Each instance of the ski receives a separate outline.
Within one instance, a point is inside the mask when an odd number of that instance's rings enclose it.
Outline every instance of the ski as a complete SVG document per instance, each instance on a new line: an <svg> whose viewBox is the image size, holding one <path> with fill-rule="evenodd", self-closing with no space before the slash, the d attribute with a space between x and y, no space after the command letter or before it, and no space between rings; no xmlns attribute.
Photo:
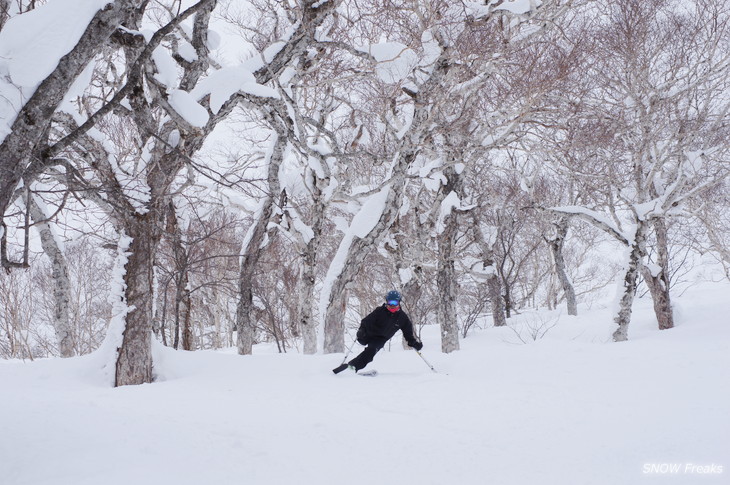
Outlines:
<svg viewBox="0 0 730 485"><path fill-rule="evenodd" d="M347 369L348 368L348 364L344 363L331 371L335 374L337 374Z"/></svg>
<svg viewBox="0 0 730 485"><path fill-rule="evenodd" d="M368 370L370 371L356 372L357 375L369 377L373 377L377 375L377 371L375 370ZM331 371L335 374L338 374L351 367L347 364L344 363ZM354 371L354 366L353 369Z"/></svg>

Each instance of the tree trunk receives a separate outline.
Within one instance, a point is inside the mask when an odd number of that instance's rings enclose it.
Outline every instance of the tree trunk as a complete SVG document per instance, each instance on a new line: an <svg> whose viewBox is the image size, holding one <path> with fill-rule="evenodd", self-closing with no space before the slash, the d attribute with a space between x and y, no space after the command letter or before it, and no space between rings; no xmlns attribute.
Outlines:
<svg viewBox="0 0 730 485"><path fill-rule="evenodd" d="M457 216L453 211L446 219L446 227L438 239L438 251L439 255L437 273L437 287L438 291L437 312L437 319L441 332L441 344L442 352L448 353L459 350L459 335L456 305L456 276L454 262L454 251L456 232L457 228L456 223Z"/></svg>
<svg viewBox="0 0 730 485"><path fill-rule="evenodd" d="M409 267L410 277L407 281L403 281L400 269L403 266L404 260L399 243L399 263L399 279L402 290L401 292L403 301L402 304L406 308L414 327L414 333L418 337L419 322L422 322L423 311L417 308L422 291L420 283L423 277L423 268L418 262L420 258ZM405 350L410 348L407 341L403 335L402 341L402 345Z"/></svg>
<svg viewBox="0 0 730 485"><path fill-rule="evenodd" d="M191 297L188 285L188 274L186 270L179 285L179 291L180 293L177 298L180 304L179 311L182 329L182 346L183 350L191 351L195 349L194 340L194 336L191 319Z"/></svg>
<svg viewBox="0 0 730 485"><path fill-rule="evenodd" d="M458 215L455 207L443 208L443 200L440 212L446 210L450 212L443 218L442 227L436 227L437 232L438 258L436 279L438 292L437 307L437 319L441 332L441 342L442 352L447 353L459 350L459 335L458 314L456 305L457 283L455 265L456 238L458 231ZM460 196L462 182L460 173L459 175L451 165L444 172L447 182L441 189L446 198L453 193Z"/></svg>
<svg viewBox="0 0 730 485"><path fill-rule="evenodd" d="M486 279L487 291L489 296L493 320L493 325L496 327L506 326L505 301L502 292L502 285L495 265L493 245L488 242L481 227L476 213L472 211L472 227L477 245L480 249L483 267L483 271L488 272Z"/></svg>
<svg viewBox="0 0 730 485"><path fill-rule="evenodd" d="M312 219L311 226L312 233L310 239L306 241L306 236L302 234L300 242L303 246L300 266L297 313L298 317L298 328L303 342L303 353L307 355L316 354L318 345L317 324L314 318L316 301L315 292L317 265L317 255L322 237L322 231L327 203L322 189L329 184L329 170L325 157L320 157L324 177L312 170L312 185L310 189L313 199Z"/></svg>
<svg viewBox="0 0 730 485"><path fill-rule="evenodd" d="M175 299L175 313L176 329L181 329L182 345L183 350L194 350L194 341L191 320L191 297L189 287L188 254L183 242L178 222L177 213L173 200L171 200L168 205L167 224L167 235L170 239L175 262L175 269L177 274L174 279L176 284ZM178 348L178 338L176 332L175 348Z"/></svg>
<svg viewBox="0 0 730 485"><path fill-rule="evenodd" d="M150 199L147 205L147 211L142 215L137 210L122 217L125 233L132 238L124 279L126 286L126 304L130 310L126 317L123 339L117 361L115 382L117 386L141 384L152 381L152 371L151 342L154 321L153 308L155 277L154 265L156 254L165 226L165 219L169 212L169 205L171 200L170 187L183 164L183 158L178 154L171 152L155 152L146 180L150 190ZM122 201L123 197L116 195L117 200ZM110 189L110 194L117 191Z"/></svg>
<svg viewBox="0 0 730 485"><path fill-rule="evenodd" d="M42 246L45 253L52 262L52 273L54 304L53 323L59 350L60 357L71 357L75 355L74 346L73 331L71 323L69 306L71 297L71 286L68 274L68 266L65 256L56 239L52 228L42 208L31 195L27 201L32 219L39 232Z"/></svg>
<svg viewBox="0 0 730 485"><path fill-rule="evenodd" d="M555 222L556 233L548 241L552 254L556 272L565 295L568 311L568 315L576 316L578 314L577 309L577 301L575 291L572 283L567 273L565 259L563 253L564 244L568 229L568 217L562 217L559 221Z"/></svg>
<svg viewBox="0 0 730 485"><path fill-rule="evenodd" d="M395 220L401 203L404 187L404 178L402 173L396 176L395 172L391 186L384 189L386 198L382 211L375 226L364 237L352 236L345 236L334 258L335 264L330 265L325 284L331 279L331 286L323 290L321 298L326 304L324 311L324 353L339 353L345 350L344 335L344 318L346 310L347 297L346 293L348 288L360 270L371 249L376 248ZM360 211L365 211L369 210L367 202ZM371 196L380 197L384 192Z"/></svg>
<svg viewBox="0 0 730 485"><path fill-rule="evenodd" d="M326 312L324 343L323 348L325 353L341 353L345 351L344 336L344 319L347 307L348 292L346 289L342 291L332 291L332 298Z"/></svg>
<svg viewBox="0 0 730 485"><path fill-rule="evenodd" d="M642 269L642 274L650 291L652 297L654 309L658 324L659 330L669 329L674 327L673 314L671 303L670 294L668 255L668 237L666 224L663 219L656 219L653 224L656 236L657 266L656 270L652 271L645 266Z"/></svg>
<svg viewBox="0 0 730 485"><path fill-rule="evenodd" d="M11 0L0 0L0 32L6 23L10 16L10 6Z"/></svg>
<svg viewBox="0 0 730 485"><path fill-rule="evenodd" d="M252 354L256 328L253 301L253 288L255 271L261 254L261 245L263 244L269 222L273 209L273 197L267 196L255 217L253 224L249 229L248 239L245 243L241 258L239 277L239 297L236 314L237 346L239 355L248 355Z"/></svg>
<svg viewBox="0 0 730 485"><path fill-rule="evenodd" d="M122 344L118 351L116 367L115 386L134 385L153 382L151 346L153 317L152 313L153 283L153 263L159 239L159 233L156 229L159 225L150 212L144 216L135 215L127 228L128 234L132 239L124 275L126 303L130 311L126 316Z"/></svg>
<svg viewBox="0 0 730 485"><path fill-rule="evenodd" d="M239 279L239 298L236 315L237 342L238 354L243 355L248 355L252 353L255 336L255 319L253 309L253 288L255 271L257 267L274 208L275 199L281 192L279 182L279 172L284 156L284 148L287 142L286 133L278 122L273 121L273 115L270 111L267 115L271 118L272 124L276 131L274 135L273 146L268 162L268 195L262 200L260 208L254 216L254 221L247 234L247 239L243 243L240 266Z"/></svg>
<svg viewBox="0 0 730 485"><path fill-rule="evenodd" d="M626 270L622 284L622 291L617 314L614 320L618 327L613 334L613 341L618 342L628 340L628 327L630 322L632 310L632 306L636 291L638 275L641 270L642 263L645 253L647 225L647 221L638 221L633 241L631 242L629 255Z"/></svg>
<svg viewBox="0 0 730 485"><path fill-rule="evenodd" d="M500 279L496 273L496 270L487 278L487 284L493 319L493 325L496 327L506 326L505 302L502 293L502 287ZM491 266L493 269L493 260Z"/></svg>
<svg viewBox="0 0 730 485"><path fill-rule="evenodd" d="M315 300L314 295L316 279L316 258L321 229L321 224L319 224L320 229L314 231L314 237L307 243L303 257L303 263L300 274L298 310L299 308L299 327L301 334L303 345L303 353L309 355L317 353L317 338L316 323L314 320L314 308Z"/></svg>

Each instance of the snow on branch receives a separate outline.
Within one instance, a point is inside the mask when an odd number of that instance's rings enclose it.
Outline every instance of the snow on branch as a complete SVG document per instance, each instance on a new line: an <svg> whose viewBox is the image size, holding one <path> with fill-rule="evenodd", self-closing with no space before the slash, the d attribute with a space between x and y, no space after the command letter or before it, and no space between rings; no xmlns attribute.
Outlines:
<svg viewBox="0 0 730 485"><path fill-rule="evenodd" d="M564 206L552 207L530 206L529 208L545 211L577 218L593 225L606 232L625 245L630 245L631 238L627 236L604 214L593 210L578 206Z"/></svg>
<svg viewBox="0 0 730 485"><path fill-rule="evenodd" d="M153 34L133 65L129 68L127 81L107 103L100 108L75 130L60 140L47 150L46 156L51 158L73 143L78 137L91 129L103 117L119 106L136 85L137 86L142 75L144 67L164 38L174 30L184 20L216 1L214 0L202 0L181 13Z"/></svg>
<svg viewBox="0 0 730 485"><path fill-rule="evenodd" d="M320 307L321 314L325 314L329 301L331 290L335 280L341 275L349 254L351 246L356 237L362 239L369 235L378 223L386 207L386 202L391 190L391 185L386 185L384 188L367 199L353 219L339 245L337 251L333 260L330 264L323 284L323 288L321 292Z"/></svg>
<svg viewBox="0 0 730 485"><path fill-rule="evenodd" d="M72 51L97 12L108 4L109 0L86 0L82 2L49 2L23 14L10 19L0 32L0 102L0 144L10 131L16 117L27 100L31 97L43 80L47 78L57 67L62 57Z"/></svg>

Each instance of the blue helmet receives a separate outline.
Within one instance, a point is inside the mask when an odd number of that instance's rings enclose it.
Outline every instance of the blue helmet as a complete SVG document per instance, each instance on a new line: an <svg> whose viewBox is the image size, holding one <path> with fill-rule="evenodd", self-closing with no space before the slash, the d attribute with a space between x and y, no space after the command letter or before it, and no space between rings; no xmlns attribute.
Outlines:
<svg viewBox="0 0 730 485"><path fill-rule="evenodd" d="M401 302L401 295L398 291L394 290L390 290L387 294L385 298L386 302L395 301Z"/></svg>

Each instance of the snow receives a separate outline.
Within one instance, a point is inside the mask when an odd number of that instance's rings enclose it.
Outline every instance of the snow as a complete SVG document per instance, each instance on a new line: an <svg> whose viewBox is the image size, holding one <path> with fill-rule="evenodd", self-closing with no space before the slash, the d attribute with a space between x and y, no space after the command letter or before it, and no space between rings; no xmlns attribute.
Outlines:
<svg viewBox="0 0 730 485"><path fill-rule="evenodd" d="M514 14L526 14L533 10L537 7L541 5L542 2L539 0L507 0L495 8L495 10L505 10L510 12Z"/></svg>
<svg viewBox="0 0 730 485"><path fill-rule="evenodd" d="M634 209L639 220L647 220L655 213L660 211L661 207L661 199L653 199L649 201L644 203L638 203L633 205Z"/></svg>
<svg viewBox="0 0 730 485"><path fill-rule="evenodd" d="M56 67L60 59L73 49L89 23L99 9L108 4L110 0L53 0L26 13L11 17L0 32L0 143L7 136L18 112L32 95L37 87Z"/></svg>
<svg viewBox="0 0 730 485"><path fill-rule="evenodd" d="M701 172L704 164L704 151L687 151L685 154L688 163L684 165L685 170L689 176L693 176Z"/></svg>
<svg viewBox="0 0 730 485"><path fill-rule="evenodd" d="M366 237L373 229L379 220L385 208L386 201L391 189L390 185L386 185L385 187L367 199L362 208L354 217L350 226L352 234L360 238Z"/></svg>
<svg viewBox="0 0 730 485"><path fill-rule="evenodd" d="M118 158L116 147L110 143L108 139L99 133L97 129L93 128L89 131L89 135L93 137L98 141L103 144L109 154L108 161L128 200L139 214L144 214L148 212L148 204L151 197L151 190L144 177L139 176L144 170L150 158L150 148L152 141L149 142L143 149L142 155L135 161L135 167L130 167L123 158Z"/></svg>
<svg viewBox="0 0 730 485"><path fill-rule="evenodd" d="M459 210L461 202L458 195L455 191L451 191L444 199L440 205L439 212L435 226L435 234L441 234L445 228L445 219L451 214L453 210Z"/></svg>
<svg viewBox="0 0 730 485"><path fill-rule="evenodd" d="M414 277L413 272L410 268L400 268L399 270L398 268L399 279L401 283L401 286L404 286L408 284L413 278Z"/></svg>
<svg viewBox="0 0 730 485"><path fill-rule="evenodd" d="M185 41L179 40L180 43L178 47L178 52L182 58L189 62L195 62L198 58L197 54L194 47L189 43Z"/></svg>
<svg viewBox="0 0 730 485"><path fill-rule="evenodd" d="M372 367L380 373L373 379L345 373L335 376L329 371L341 362L343 355L276 354L272 346L258 345L252 356L236 356L233 351L187 353L157 346L153 349L158 383L112 389L95 366L95 357L0 362L0 388L8 390L0 401L0 457L4 484L31 485L252 483L257 484L371 484L374 466L381 483L480 485L486 483L518 485L587 484L726 484L729 471L730 393L725 385L730 357L728 283L694 288L677 300L679 326L669 331L656 331L649 298L638 301L629 343L607 343L611 314L597 304L577 317L561 317L558 312L533 313L514 318L514 328L489 328L472 332L455 354L439 354L439 329L432 325L423 329L424 355L439 373L434 374L414 352L403 350L397 341L377 355ZM532 342L528 329L558 323L541 338ZM667 463L680 465L674 474L659 471ZM701 475L697 465L713 471ZM521 331L526 345L516 337Z"/></svg>
<svg viewBox="0 0 730 485"><path fill-rule="evenodd" d="M504 10L519 15L526 14L538 7L543 3L539 0L508 0L504 1L492 0L487 2L465 2L466 10L468 14L478 18L486 16L493 10Z"/></svg>
<svg viewBox="0 0 730 485"><path fill-rule="evenodd" d="M194 127L203 128L209 120L209 115L205 108L196 102L195 97L183 90L173 89L169 94L169 102L175 111Z"/></svg>
<svg viewBox="0 0 730 485"><path fill-rule="evenodd" d="M650 273L654 278L658 277L661 273L662 272L662 268L661 266L657 264L652 262L647 262L649 263L644 263L644 264L650 272Z"/></svg>
<svg viewBox="0 0 730 485"><path fill-rule="evenodd" d="M492 265L486 265L484 262L480 261L470 267L470 275L476 279L483 281L485 281L496 273L496 268Z"/></svg>
<svg viewBox="0 0 730 485"><path fill-rule="evenodd" d="M594 220L605 227L612 230L626 241L628 241L630 245L633 240L633 237L628 235L629 231L624 232L620 231L613 220L608 215L580 206L557 206L549 208L557 212L561 212L566 214L581 215Z"/></svg>
<svg viewBox="0 0 730 485"><path fill-rule="evenodd" d="M152 58L157 69L157 72L154 77L158 81L171 89L177 85L178 73L178 67L177 63L163 46L159 46L152 52Z"/></svg>
<svg viewBox="0 0 730 485"><path fill-rule="evenodd" d="M291 220L292 225L292 229L298 234L299 234L304 244L308 244L315 236L313 229L303 221L299 213L295 208L291 207L292 208L287 208L287 213Z"/></svg>
<svg viewBox="0 0 730 485"><path fill-rule="evenodd" d="M262 97L266 97L279 98L279 94L273 89L256 83L255 78L250 69L243 66L232 66L223 68L213 72L205 78L201 80L190 94L198 101L210 93L210 106L214 114L217 114L225 102L234 94L239 91Z"/></svg>
<svg viewBox="0 0 730 485"><path fill-rule="evenodd" d="M69 113L79 125L83 124L86 120L80 113L75 103L76 103L77 99L83 95L86 89L91 83L95 67L95 63L91 62L78 77L70 87L58 109L59 111Z"/></svg>
<svg viewBox="0 0 730 485"><path fill-rule="evenodd" d="M126 271L126 265L131 254L128 250L133 240L123 232L119 237L117 252L113 269L109 299L112 306L112 317L104 340L100 348L89 358L93 360L93 365L101 370L102 381L112 386L115 382L114 375L115 361L117 357L118 351L122 344L126 317L134 308L127 305L126 294L127 285L125 281Z"/></svg>
<svg viewBox="0 0 730 485"><path fill-rule="evenodd" d="M46 229L51 236L56 246L60 251L65 252L66 250L66 240L59 236L56 224L52 223L49 221L45 223ZM44 200L36 194L31 193L31 196L35 204L40 210L46 220L54 211L48 208ZM33 187L37 190L42 190L50 188L41 182L35 182ZM26 205L21 197L14 202L25 209Z"/></svg>
<svg viewBox="0 0 730 485"><path fill-rule="evenodd" d="M214 30L209 30L207 40L207 47L212 51L219 49L221 45L222 39L221 34Z"/></svg>

